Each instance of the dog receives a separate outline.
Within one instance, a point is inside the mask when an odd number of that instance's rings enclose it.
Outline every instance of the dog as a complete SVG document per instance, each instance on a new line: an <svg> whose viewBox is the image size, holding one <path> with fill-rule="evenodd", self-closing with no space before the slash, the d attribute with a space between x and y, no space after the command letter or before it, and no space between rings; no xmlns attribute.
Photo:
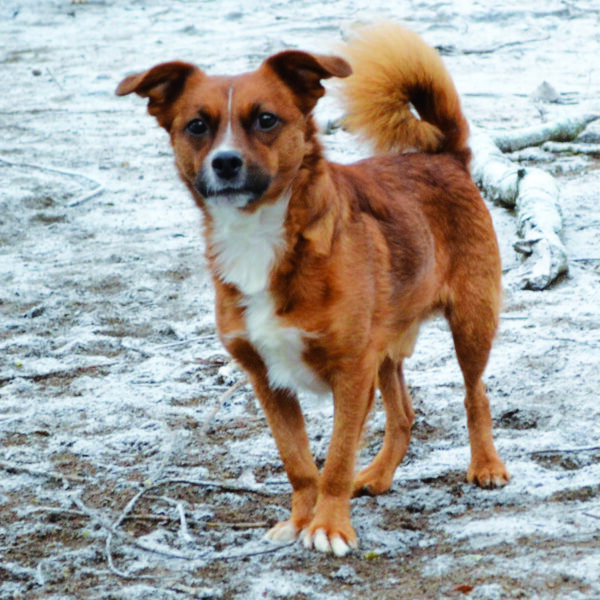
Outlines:
<svg viewBox="0 0 600 600"><path fill-rule="evenodd" d="M471 457L466 479L484 488L504 486L510 477L494 446L489 404L482 378L497 328L501 291L501 267L497 242L488 211L469 173L468 127L453 83L439 55L417 35L393 23L364 28L342 49L344 57L287 50L268 57L255 71L235 76L210 76L188 62L167 62L126 78L117 86L116 95L135 93L148 100L148 111L170 135L177 171L203 214L206 255L216 291L216 324L223 345L245 371L264 410L292 487L291 518L274 526L266 536L277 543L300 538L305 547L342 556L358 546L350 518L350 499L358 494L381 494L391 487L394 473L407 451L414 414L403 376L403 359L412 354L420 323L439 311L448 320L463 377ZM325 92L322 80L339 77L347 127L373 143L374 156L348 166L326 161L311 111ZM334 426L326 460L321 473L314 462L296 392L300 389L333 394ZM382 447L370 465L355 474L355 458L365 422L379 387L387 419Z"/></svg>

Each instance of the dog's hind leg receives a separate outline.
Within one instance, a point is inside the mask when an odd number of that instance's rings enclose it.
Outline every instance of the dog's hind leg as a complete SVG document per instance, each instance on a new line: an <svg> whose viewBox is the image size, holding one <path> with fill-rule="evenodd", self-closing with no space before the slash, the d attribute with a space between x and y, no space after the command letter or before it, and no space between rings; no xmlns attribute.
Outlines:
<svg viewBox="0 0 600 600"><path fill-rule="evenodd" d="M450 324L457 356L463 374L466 391L465 404L471 452L471 461L467 475L467 481L487 488L503 486L509 481L510 477L494 446L492 434L492 423L489 404L484 384L481 378L487 363L498 320L498 302L485 287L473 288L463 288L458 292L446 313Z"/></svg>
<svg viewBox="0 0 600 600"><path fill-rule="evenodd" d="M386 424L383 444L381 449L370 465L360 471L355 478L353 492L354 496L379 494L388 490L391 486L395 470L406 454L410 438L410 432L414 417L414 412L409 394L403 376L402 361L396 362L388 356L383 361L378 372L378 381L386 415Z"/></svg>

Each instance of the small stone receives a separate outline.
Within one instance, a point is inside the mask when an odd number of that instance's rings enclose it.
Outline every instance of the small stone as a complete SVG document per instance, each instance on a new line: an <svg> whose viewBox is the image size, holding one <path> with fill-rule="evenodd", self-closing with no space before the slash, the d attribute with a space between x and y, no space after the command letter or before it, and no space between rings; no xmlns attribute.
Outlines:
<svg viewBox="0 0 600 600"><path fill-rule="evenodd" d="M560 102L560 95L557 91L551 84L546 81L543 81L530 96L533 101L537 101L549 103L556 103Z"/></svg>

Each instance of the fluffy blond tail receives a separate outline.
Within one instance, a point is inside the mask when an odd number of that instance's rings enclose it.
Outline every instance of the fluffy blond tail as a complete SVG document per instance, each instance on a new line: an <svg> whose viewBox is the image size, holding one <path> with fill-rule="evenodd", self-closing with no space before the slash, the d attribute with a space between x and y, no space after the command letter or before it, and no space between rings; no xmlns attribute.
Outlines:
<svg viewBox="0 0 600 600"><path fill-rule="evenodd" d="M342 82L341 94L347 113L345 124L350 131L355 131L371 142L377 152L400 152L410 148L427 152L449 152L455 154L466 166L470 158L470 151L467 144L468 124L461 110L459 98L451 78L437 52L426 44L418 35L395 24L384 24L361 29L341 51L352 66L353 74ZM411 111L411 105L418 112L419 118Z"/></svg>

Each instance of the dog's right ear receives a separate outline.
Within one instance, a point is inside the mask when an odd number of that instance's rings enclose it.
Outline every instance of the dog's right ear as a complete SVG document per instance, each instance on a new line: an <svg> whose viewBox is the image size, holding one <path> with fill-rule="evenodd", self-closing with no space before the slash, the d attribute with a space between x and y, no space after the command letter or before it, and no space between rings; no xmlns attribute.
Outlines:
<svg viewBox="0 0 600 600"><path fill-rule="evenodd" d="M271 68L277 75L295 94L300 110L305 113L309 113L314 107L317 102L324 94L325 90L320 81L333 77L345 78L351 75L352 70L349 64L342 58L334 56L317 55L295 50L287 50L274 55L267 59L264 64Z"/></svg>
<svg viewBox="0 0 600 600"><path fill-rule="evenodd" d="M179 61L158 64L149 70L144 72L130 75L121 81L116 90L116 95L120 96L135 93L142 97L148 98L148 112L157 118L160 125L168 130L173 120L170 109L173 103L183 91L186 82L193 73L203 74L198 68L191 64Z"/></svg>

